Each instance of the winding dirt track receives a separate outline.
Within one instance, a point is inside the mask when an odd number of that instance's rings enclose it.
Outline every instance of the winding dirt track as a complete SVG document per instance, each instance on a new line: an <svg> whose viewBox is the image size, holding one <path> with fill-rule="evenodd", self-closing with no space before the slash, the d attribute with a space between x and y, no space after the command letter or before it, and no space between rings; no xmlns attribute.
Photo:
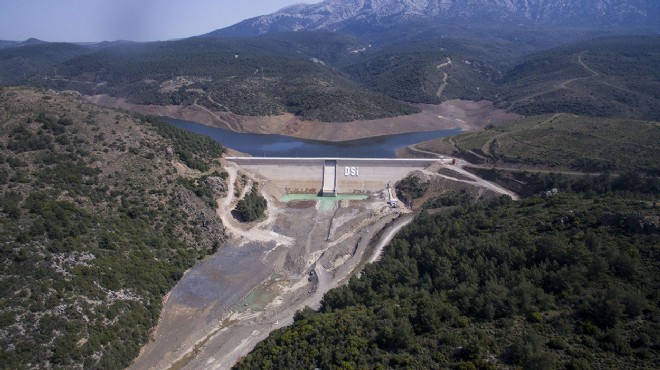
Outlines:
<svg viewBox="0 0 660 370"><path fill-rule="evenodd" d="M240 126L227 120L226 120L207 108L198 104L196 99L193 105L199 109L206 112L212 117L218 121L226 125L229 130L236 132L242 133L244 132ZM208 99L212 101L210 97Z"/></svg>
<svg viewBox="0 0 660 370"><path fill-rule="evenodd" d="M270 227L277 213L271 210L277 209L272 204L270 197L265 197L270 204L268 209L272 211L268 215L267 219L249 230L245 230L239 227L230 212L234 207L236 202L244 197L252 188L252 182L250 179L237 199L234 195L235 189L235 184L237 177L237 170L232 164L226 164L225 169L228 173L228 185L227 196L221 200L216 212L225 227L226 231L235 238L243 239L246 241L254 241L265 242L274 241L278 244L287 245L291 245L295 242L292 238L273 232Z"/></svg>
<svg viewBox="0 0 660 370"><path fill-rule="evenodd" d="M443 71L443 82L439 88L436 94L439 97L441 97L444 91L448 84L447 80L449 76L448 73ZM440 64L435 67L439 70L452 64L452 61L450 57L447 57L447 62Z"/></svg>
<svg viewBox="0 0 660 370"><path fill-rule="evenodd" d="M369 258L368 263L373 263L379 260L385 247L393 240L396 235L401 229L409 224L414 220L414 214L410 214L402 217L384 233L375 248L373 255Z"/></svg>
<svg viewBox="0 0 660 370"><path fill-rule="evenodd" d="M488 189L500 194L509 196L514 200L518 200L519 196L513 192L494 183L485 180L465 170L463 167L469 166L470 167L474 165L466 161L457 159L455 165L446 164L445 167L454 171L470 179L471 180L466 180L455 178L445 175L426 170L421 171L430 176L436 176L445 178L454 181L466 183ZM432 155L438 158L448 158L440 154L434 152L418 149L413 145L407 147L409 150L425 154Z"/></svg>
<svg viewBox="0 0 660 370"><path fill-rule="evenodd" d="M598 83L604 85L635 95L639 95L639 93L617 85L608 82L598 77L602 77L601 73L595 70L586 64L582 58L584 54L589 51L585 50L572 55L572 62L578 64L586 71L591 74L591 76L579 77L564 80L548 89L535 93L529 95L512 102L510 109L517 107L519 103L523 103L528 101L531 99L536 98L561 89L570 89L569 85L577 81L589 79L592 79Z"/></svg>

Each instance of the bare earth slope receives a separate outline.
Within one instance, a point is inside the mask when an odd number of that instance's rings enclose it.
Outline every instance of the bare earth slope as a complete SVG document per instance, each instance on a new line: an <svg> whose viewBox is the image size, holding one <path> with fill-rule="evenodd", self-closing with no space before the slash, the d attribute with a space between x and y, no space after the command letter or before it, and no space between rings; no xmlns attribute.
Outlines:
<svg viewBox="0 0 660 370"><path fill-rule="evenodd" d="M168 106L140 105L129 103L124 99L101 95L87 97L88 100L102 106L124 109L159 116L167 116L172 118L192 121L233 131L266 134L278 134L307 139L330 141L342 141L411 132L429 131L459 128L466 130L472 130L519 117L519 115L494 108L489 101L474 102L459 100L451 100L438 105L417 105L423 111L416 114L368 121L336 122L305 121L290 114L274 116L242 116L225 112L214 112L200 105L180 106Z"/></svg>

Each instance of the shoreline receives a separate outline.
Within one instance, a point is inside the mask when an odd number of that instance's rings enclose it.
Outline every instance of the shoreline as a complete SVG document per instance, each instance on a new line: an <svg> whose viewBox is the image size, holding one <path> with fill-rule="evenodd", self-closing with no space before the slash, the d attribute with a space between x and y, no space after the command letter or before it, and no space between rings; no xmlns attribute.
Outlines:
<svg viewBox="0 0 660 370"><path fill-rule="evenodd" d="M478 101L450 100L438 105L416 104L422 111L413 115L391 117L373 120L363 120L348 122L331 122L307 121L288 113L275 116L242 116L226 112L215 112L199 105L181 106L167 105L169 106L142 105L130 103L124 99L103 95L85 96L86 100L102 107L117 108L147 114L194 122L213 127L221 128L240 133L265 134L276 134L300 139L333 142L349 141L408 133L460 129L465 132L481 129L489 125L521 117L520 115L495 108L490 101Z"/></svg>

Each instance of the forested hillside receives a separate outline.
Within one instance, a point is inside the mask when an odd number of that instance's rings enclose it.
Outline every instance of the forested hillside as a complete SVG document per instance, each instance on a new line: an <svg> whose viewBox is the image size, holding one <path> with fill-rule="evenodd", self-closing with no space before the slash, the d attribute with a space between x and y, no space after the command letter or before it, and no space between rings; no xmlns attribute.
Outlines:
<svg viewBox="0 0 660 370"><path fill-rule="evenodd" d="M309 42L295 41L288 42L259 38L248 41L194 38L180 41L151 43L113 47L66 61L56 66L45 77L37 76L30 81L34 84L58 89L74 89L86 95L103 94L127 98L131 102L142 104L183 105L200 104L212 109L246 115L273 115L290 112L306 119L316 119L331 122L386 117L417 112L416 108L376 92L368 91L336 70L326 66L322 58L336 59L350 54L348 48L356 41L346 38L322 35L310 36ZM318 56L301 56L300 48L311 48L311 43L315 41L324 47L318 48Z"/></svg>
<svg viewBox="0 0 660 370"><path fill-rule="evenodd" d="M558 43L557 35L546 29L515 30L507 27L495 30L487 28L462 29L451 27L452 36L425 33L374 45L340 33L298 32L272 34L243 39L193 38L176 41L135 44L118 43L85 47L69 44L40 44L0 49L0 85L26 84L63 90L75 90L87 95L104 94L125 98L131 103L165 105L201 105L216 111L226 111L244 115L275 115L288 112L305 119L331 122L381 118L414 113L420 111L407 103L439 103L449 99L494 100L499 107L525 115L562 112L601 117L619 117L659 120L660 37L654 36L616 36L583 41L543 50ZM556 31L570 40L588 38L589 32L568 36L569 30Z"/></svg>
<svg viewBox="0 0 660 370"><path fill-rule="evenodd" d="M440 152L450 155L463 157L473 162L486 162L502 166L521 165L539 165L548 169L585 171L590 172L633 172L659 175L660 171L660 124L653 122L612 118L606 119L562 114L534 116L488 127L481 131L461 134L454 137L418 144L419 148Z"/></svg>
<svg viewBox="0 0 660 370"><path fill-rule="evenodd" d="M630 36L597 39L564 46L530 56L524 61L508 71L499 83L498 101L500 106L525 115L562 112L601 117L626 117L660 121L660 36Z"/></svg>
<svg viewBox="0 0 660 370"><path fill-rule="evenodd" d="M506 367L531 369L656 368L660 365L660 285L658 247L660 240L660 222L653 194L605 193L588 196L566 193L545 199L533 198L517 202L502 199L488 203L461 207L431 215L424 212L390 244L380 262L366 267L361 276L352 278L348 286L332 290L325 295L319 313L307 309L297 314L294 325L274 332L236 365L235 369L342 368L494 369Z"/></svg>
<svg viewBox="0 0 660 370"><path fill-rule="evenodd" d="M341 68L346 73L369 89L383 93L399 100L418 103L436 104L449 99L483 100L495 95L495 83L502 77L499 68L503 68L504 59L511 61L511 43L500 40L485 42L474 40L446 39L433 39L416 42L408 42L395 44L378 51L364 55L359 61Z"/></svg>
<svg viewBox="0 0 660 370"><path fill-rule="evenodd" d="M0 86L14 85L20 83L25 83L27 79L37 74L46 72L50 67L76 57L90 52L90 50L78 45L63 43L43 43L41 44L28 44L24 46L16 46L5 48L0 48Z"/></svg>
<svg viewBox="0 0 660 370"><path fill-rule="evenodd" d="M163 297L197 260L215 251L224 239L224 229L214 211L214 197L223 191L221 168L216 160L224 149L213 141L149 119L86 104L79 95L18 88L1 88L0 96L0 368L87 368L117 369L126 367L138 353L158 319ZM175 162L206 171L184 176L178 173Z"/></svg>

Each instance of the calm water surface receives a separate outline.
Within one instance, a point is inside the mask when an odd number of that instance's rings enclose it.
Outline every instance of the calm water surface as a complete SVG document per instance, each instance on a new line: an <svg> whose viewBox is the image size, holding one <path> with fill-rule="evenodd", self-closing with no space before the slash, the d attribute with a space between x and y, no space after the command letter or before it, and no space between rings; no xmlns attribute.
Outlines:
<svg viewBox="0 0 660 370"><path fill-rule="evenodd" d="M341 157L364 158L391 158L396 156L396 150L405 146L428 140L455 135L462 131L459 129L447 130L402 134L340 142L332 142L308 140L273 134L265 135L260 134L238 133L193 122L166 118L162 118L166 122L189 131L211 137L223 145L254 156L265 157Z"/></svg>

